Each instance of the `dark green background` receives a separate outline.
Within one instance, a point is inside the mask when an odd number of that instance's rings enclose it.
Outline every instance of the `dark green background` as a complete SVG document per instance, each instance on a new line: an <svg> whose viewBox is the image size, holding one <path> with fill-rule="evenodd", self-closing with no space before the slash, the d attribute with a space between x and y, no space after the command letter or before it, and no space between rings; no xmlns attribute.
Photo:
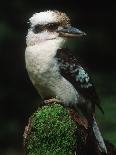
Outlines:
<svg viewBox="0 0 116 155"><path fill-rule="evenodd" d="M91 75L93 76L97 91L98 91L105 113L104 116L98 112L97 118L98 118L99 125L104 136L116 145L116 113L116 95L116 54L115 45L116 47L115 39L116 35L115 31L116 27L115 6L112 1L90 1L72 0L68 1L64 0L40 0L36 1L20 0L13 0L9 1L5 0L0 3L0 155L14 155L21 154L22 146L22 136L24 129L24 127L27 122L28 118L36 108L38 103L39 103L40 99L36 91L33 87L28 77L27 73L25 69L25 65L24 54L26 45L25 40L26 35L27 31L29 25L27 23L28 19L33 13L38 12L45 10L52 9L57 9L65 12L71 17L73 26L76 26L88 34L85 38L80 38L77 40L69 41L68 46L70 46L76 55L86 67Z"/></svg>

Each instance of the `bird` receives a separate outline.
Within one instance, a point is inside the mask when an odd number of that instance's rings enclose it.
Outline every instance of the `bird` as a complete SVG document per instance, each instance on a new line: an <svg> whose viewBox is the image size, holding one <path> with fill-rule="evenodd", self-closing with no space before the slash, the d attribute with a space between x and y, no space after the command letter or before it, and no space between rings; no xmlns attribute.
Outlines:
<svg viewBox="0 0 116 155"><path fill-rule="evenodd" d="M78 59L74 55L68 47L65 47L65 43L66 43L68 39L76 38L87 35L86 33L74 27L72 27L70 18L68 17L66 13L55 10L46 10L41 12L35 13L29 19L30 27L28 30L26 38L26 45L25 56L26 68L30 79L34 86L37 90L43 100L48 101L55 98L63 103L67 107L72 107L76 111L81 113L87 118L88 122L90 122L92 130L94 134L99 147L99 150L107 154L107 149L100 131L95 118L95 106L97 105L102 112L103 112L98 95L97 95L94 84L91 78L85 68L80 64Z"/></svg>

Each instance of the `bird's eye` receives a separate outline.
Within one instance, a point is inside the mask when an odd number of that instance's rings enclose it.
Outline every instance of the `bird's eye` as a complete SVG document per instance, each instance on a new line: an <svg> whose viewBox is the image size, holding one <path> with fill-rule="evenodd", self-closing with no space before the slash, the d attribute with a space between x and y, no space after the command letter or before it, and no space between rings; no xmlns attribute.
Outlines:
<svg viewBox="0 0 116 155"><path fill-rule="evenodd" d="M50 23L46 25L47 30L49 31L53 31L57 29L59 25L58 23Z"/></svg>
<svg viewBox="0 0 116 155"><path fill-rule="evenodd" d="M41 32L42 30L43 32L43 28L44 29L42 25L35 25L33 28L33 32L36 34Z"/></svg>

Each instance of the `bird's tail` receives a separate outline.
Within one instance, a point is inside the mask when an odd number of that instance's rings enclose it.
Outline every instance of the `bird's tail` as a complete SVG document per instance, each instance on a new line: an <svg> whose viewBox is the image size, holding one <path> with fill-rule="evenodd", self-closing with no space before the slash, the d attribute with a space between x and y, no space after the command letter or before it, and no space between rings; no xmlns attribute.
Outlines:
<svg viewBox="0 0 116 155"><path fill-rule="evenodd" d="M102 136L96 121L94 115L93 118L93 125L92 126L95 137L98 143L99 148L101 152L103 152L107 154L107 149Z"/></svg>

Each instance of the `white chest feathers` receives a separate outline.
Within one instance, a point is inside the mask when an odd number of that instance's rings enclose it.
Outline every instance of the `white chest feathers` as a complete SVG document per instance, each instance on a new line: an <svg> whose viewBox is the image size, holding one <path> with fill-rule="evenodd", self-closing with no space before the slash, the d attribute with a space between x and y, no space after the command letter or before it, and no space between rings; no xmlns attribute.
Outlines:
<svg viewBox="0 0 116 155"><path fill-rule="evenodd" d="M54 58L56 54L57 50L60 46L61 40L49 40L43 43L38 44L40 45L28 46L26 49L25 55L26 63L26 67L29 74L30 78L35 86L40 87L42 87L47 86L47 85L50 81L51 83L55 82L55 80L60 78L60 75L58 69L58 65L56 59ZM37 86L38 85L40 86Z"/></svg>
<svg viewBox="0 0 116 155"><path fill-rule="evenodd" d="M26 64L27 70L36 73L34 72L38 72L42 73L45 72L49 67L50 69L50 65L52 65L56 62L53 61L55 60L54 57L56 54L57 50L61 45L63 42L64 41L59 39L55 39L53 40L48 40L39 44L38 46L38 44L31 46L27 46L25 54Z"/></svg>
<svg viewBox="0 0 116 155"><path fill-rule="evenodd" d="M31 80L33 84L36 88L41 96L42 97L44 98L57 97L67 103L72 102L76 103L77 101L77 95L78 95L75 89L72 85L72 84L68 82L65 78L62 77L59 71L59 67L56 59L55 58L56 53L58 48L58 44L53 45L48 43L48 45L46 42L46 46L41 44L41 45L30 46L26 48L25 58L26 60L26 67L29 74Z"/></svg>

